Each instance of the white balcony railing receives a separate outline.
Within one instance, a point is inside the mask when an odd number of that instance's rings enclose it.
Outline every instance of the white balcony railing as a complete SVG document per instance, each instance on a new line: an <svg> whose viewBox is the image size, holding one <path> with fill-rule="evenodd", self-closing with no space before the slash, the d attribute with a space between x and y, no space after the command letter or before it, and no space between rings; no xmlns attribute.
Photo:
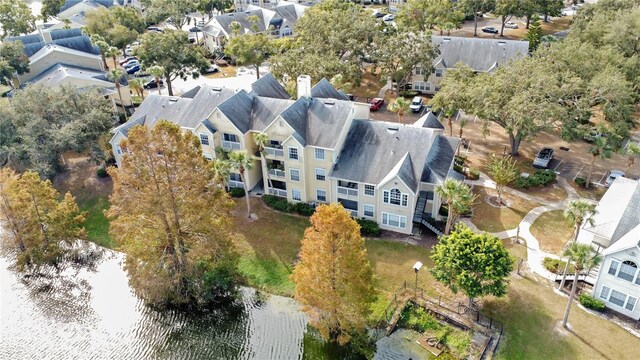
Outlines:
<svg viewBox="0 0 640 360"><path fill-rule="evenodd" d="M279 196L277 197L282 197L286 198L287 196L287 191L285 190L278 189L274 188L270 188L269 190L269 194L272 195Z"/></svg>
<svg viewBox="0 0 640 360"><path fill-rule="evenodd" d="M226 141L222 141L222 147L226 150L240 150L241 148L241 144L238 142Z"/></svg>
<svg viewBox="0 0 640 360"><path fill-rule="evenodd" d="M284 157L284 150L282 149L267 147L264 148L267 155L274 157Z"/></svg>
<svg viewBox="0 0 640 360"><path fill-rule="evenodd" d="M268 171L269 175L281 178L285 178L286 176L286 175L285 171L277 169L269 169Z"/></svg>
<svg viewBox="0 0 640 360"><path fill-rule="evenodd" d="M243 182L239 181L231 180L230 179L228 183L230 188L244 188L244 186Z"/></svg>
<svg viewBox="0 0 640 360"><path fill-rule="evenodd" d="M339 186L337 188L337 193L341 195L344 195L356 197L358 196L358 190Z"/></svg>

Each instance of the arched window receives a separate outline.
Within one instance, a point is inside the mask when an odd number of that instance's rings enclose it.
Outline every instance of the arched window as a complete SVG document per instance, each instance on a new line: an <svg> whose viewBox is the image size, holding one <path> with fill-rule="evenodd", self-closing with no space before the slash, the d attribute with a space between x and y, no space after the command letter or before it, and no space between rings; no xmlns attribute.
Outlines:
<svg viewBox="0 0 640 360"><path fill-rule="evenodd" d="M401 192L397 189L393 188L395 189L391 189L390 194L390 203L396 205L400 205L401 201Z"/></svg>
<svg viewBox="0 0 640 360"><path fill-rule="evenodd" d="M638 269L638 267L636 263L632 261L624 261L621 265L618 273L617 276L622 279L632 282Z"/></svg>

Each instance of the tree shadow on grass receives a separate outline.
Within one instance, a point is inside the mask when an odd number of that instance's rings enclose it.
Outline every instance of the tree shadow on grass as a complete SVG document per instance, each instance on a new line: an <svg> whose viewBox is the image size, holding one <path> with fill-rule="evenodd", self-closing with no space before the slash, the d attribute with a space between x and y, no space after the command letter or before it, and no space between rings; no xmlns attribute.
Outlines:
<svg viewBox="0 0 640 360"><path fill-rule="evenodd" d="M575 337L592 350L597 353L605 359L610 360L611 360L611 358L594 346L588 341L579 335L578 333L571 329L568 329L568 332L575 336Z"/></svg>

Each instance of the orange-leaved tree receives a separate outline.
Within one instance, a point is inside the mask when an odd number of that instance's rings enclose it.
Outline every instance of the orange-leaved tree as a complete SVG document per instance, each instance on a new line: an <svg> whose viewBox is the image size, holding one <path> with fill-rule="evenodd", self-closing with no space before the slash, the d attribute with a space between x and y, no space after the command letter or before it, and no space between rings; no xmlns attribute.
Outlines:
<svg viewBox="0 0 640 360"><path fill-rule="evenodd" d="M125 266L129 274L132 287L148 303L159 305L202 307L233 293L237 256L235 252L230 229L230 199L215 181L208 162L202 155L198 139L191 133L183 133L178 126L162 120L152 130L142 126L132 128L127 139L120 144L124 152L120 168L108 170L115 183L108 215L111 219L110 232L121 249L127 254Z"/></svg>
<svg viewBox="0 0 640 360"><path fill-rule="evenodd" d="M311 325L317 329L323 338L345 344L365 329L367 317L370 312L370 305L375 299L375 291L373 285L373 273L368 259L364 241L360 234L360 226L340 204L319 205L310 220L312 225L305 230L300 253L300 259L293 272L292 278L296 285L295 297L302 305L303 311L309 315Z"/></svg>

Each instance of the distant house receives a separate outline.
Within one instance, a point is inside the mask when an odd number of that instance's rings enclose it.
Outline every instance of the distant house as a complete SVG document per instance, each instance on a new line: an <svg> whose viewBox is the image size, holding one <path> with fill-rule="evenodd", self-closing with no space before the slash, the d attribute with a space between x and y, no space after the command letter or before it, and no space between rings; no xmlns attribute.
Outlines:
<svg viewBox="0 0 640 360"><path fill-rule="evenodd" d="M213 17L210 21L206 23L203 30L204 44L207 50L211 52L221 49L233 34L232 25L235 21L240 24L240 34L253 33L256 26L258 33L268 32L275 37L283 37L293 35L293 26L302 15L307 7L302 5L285 1L280 1L271 9L267 9L252 5L248 5L243 11L224 14ZM256 17L258 21L255 25L251 22L252 17Z"/></svg>
<svg viewBox="0 0 640 360"><path fill-rule="evenodd" d="M285 198L290 202L341 203L354 217L368 219L378 222L381 228L407 234L413 233L422 226L433 229L432 221L443 219L439 212L442 203L434 188L448 178L462 178L453 169L454 156L460 139L445 136L442 125L432 113L427 114L414 124L402 124L369 120L369 104L350 101L324 79L312 87L308 76L299 76L297 100L292 98L270 73L255 82L250 92L200 86L179 97L150 95L131 117L131 121L112 130L114 137L110 140L118 166L123 154L120 144L133 125L153 126L158 120L165 119L177 124L185 131L190 131L199 139L204 157L211 160L219 156L220 151L245 150L252 155L256 166L246 172L247 187L253 193L263 193ZM268 142L262 159L252 138L255 133L267 133ZM227 182L230 187L244 187L240 174L232 173Z"/></svg>
<svg viewBox="0 0 640 360"><path fill-rule="evenodd" d="M430 74L426 74L427 69L423 67L416 67L411 76L412 89L427 94L434 94L439 90L441 82L447 71L453 69L459 62L468 66L476 72L491 72L510 61L527 55L529 46L528 41L523 41L496 39L468 38L443 36L432 36L432 42L439 50L439 54L434 60L432 65L434 69Z"/></svg>
<svg viewBox="0 0 640 360"><path fill-rule="evenodd" d="M51 30L39 26L37 34L6 38L6 41L21 41L24 45L24 51L30 62L30 72L17 76L13 79L17 88L31 84L41 84L45 86L54 87L64 85L72 85L81 90L96 88L113 102L114 106L120 104L120 99L116 91L114 83L108 79L100 54L99 49L92 44L90 38L82 33L81 29ZM125 106L132 105L127 80L124 75L120 81L122 98Z"/></svg>
<svg viewBox="0 0 640 360"><path fill-rule="evenodd" d="M123 6L129 3L131 0L66 0L64 4L61 8L57 18L61 20L68 19L78 14L89 13L87 12L101 8L108 8L114 6Z"/></svg>
<svg viewBox="0 0 640 360"><path fill-rule="evenodd" d="M607 307L632 318L640 321L640 308L638 301L640 294L640 181L623 178L618 178L607 191L596 207L597 213L594 217L594 225L585 224L579 235L578 242L591 245L601 253L602 261L593 286L593 296L604 302Z"/></svg>

